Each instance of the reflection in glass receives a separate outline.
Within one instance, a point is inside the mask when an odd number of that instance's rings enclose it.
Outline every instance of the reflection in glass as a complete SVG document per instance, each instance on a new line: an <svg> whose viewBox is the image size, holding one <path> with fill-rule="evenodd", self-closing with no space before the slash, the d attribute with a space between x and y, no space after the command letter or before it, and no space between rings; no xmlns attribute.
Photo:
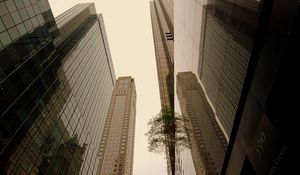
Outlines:
<svg viewBox="0 0 300 175"><path fill-rule="evenodd" d="M94 4L89 3L82 6L84 13L79 12L73 18L84 16L80 23L76 24L68 36L55 43L56 39L65 31L61 32L61 27L70 26L67 22L58 29L47 1L43 0L36 2L29 2L26 6L32 5L35 10L31 15L41 12L43 20L34 17L8 30L15 29L25 33L19 38L0 49L0 174L92 174L96 173L99 161L97 154L104 125L115 80L113 68L105 34L104 23L101 15L96 15L95 11L88 9L95 9ZM40 10L34 3L45 3ZM27 33L30 26L32 31ZM1 37L1 41L6 38Z"/></svg>
<svg viewBox="0 0 300 175"><path fill-rule="evenodd" d="M190 152L176 150L176 166L178 175L188 171L192 174L221 174L222 168L235 118L247 71L256 32L258 20L260 13L260 2L253 0L241 0L233 1L221 0L195 1L190 0L186 1L175 0L174 16L175 18L175 71L176 79L175 112L181 112L183 116L188 118L191 122L186 122L186 126L191 127L191 133L188 135L191 140L191 148ZM194 167L195 172L188 170L192 164Z"/></svg>

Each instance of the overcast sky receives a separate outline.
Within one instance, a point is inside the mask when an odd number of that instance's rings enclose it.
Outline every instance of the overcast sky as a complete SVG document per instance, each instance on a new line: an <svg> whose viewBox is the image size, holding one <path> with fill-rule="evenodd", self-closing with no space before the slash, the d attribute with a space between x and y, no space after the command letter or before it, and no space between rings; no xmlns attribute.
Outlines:
<svg viewBox="0 0 300 175"><path fill-rule="evenodd" d="M98 0L94 2L96 7L97 13L102 13L103 15L110 48L117 78L118 76L132 76L135 80L137 92L137 105L135 139L135 144L133 172L134 175L162 175L167 174L166 166L166 162L163 155L151 153L147 152L147 139L144 135L148 128L147 123L151 116L157 114L160 110L160 102L157 75L154 51L150 13L149 0ZM91 2L94 1L82 0L49 0L54 16L57 16L78 3Z"/></svg>

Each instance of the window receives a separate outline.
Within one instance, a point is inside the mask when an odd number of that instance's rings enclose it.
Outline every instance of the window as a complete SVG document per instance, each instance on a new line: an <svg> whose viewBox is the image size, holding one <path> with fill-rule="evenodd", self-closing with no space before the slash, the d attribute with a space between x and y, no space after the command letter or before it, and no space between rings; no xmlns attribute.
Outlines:
<svg viewBox="0 0 300 175"><path fill-rule="evenodd" d="M169 40L173 40L173 36L172 33L168 32L166 34L165 32L166 39Z"/></svg>
<svg viewBox="0 0 300 175"><path fill-rule="evenodd" d="M25 21L24 23L26 27L27 31L31 31L33 28L33 27L30 20Z"/></svg>
<svg viewBox="0 0 300 175"><path fill-rule="evenodd" d="M0 2L0 16L1 16L8 13L8 11L4 2Z"/></svg>
<svg viewBox="0 0 300 175"><path fill-rule="evenodd" d="M10 12L16 11L17 10L15 5L13 1L14 0L8 0L5 2L7 7Z"/></svg>
<svg viewBox="0 0 300 175"><path fill-rule="evenodd" d="M31 18L31 21L34 27L35 28L39 26L39 25L38 21L36 17L32 17L34 18Z"/></svg>
<svg viewBox="0 0 300 175"><path fill-rule="evenodd" d="M26 9L30 17L33 17L35 15L32 7L30 6L28 7L26 7Z"/></svg>
<svg viewBox="0 0 300 175"><path fill-rule="evenodd" d="M6 28L7 29L12 27L13 25L14 27L14 23L10 15L9 14L4 16L3 15L2 20Z"/></svg>
<svg viewBox="0 0 300 175"><path fill-rule="evenodd" d="M1 19L0 20L0 32L4 31L5 29L4 25Z"/></svg>
<svg viewBox="0 0 300 175"><path fill-rule="evenodd" d="M25 5L25 6L29 6L30 5L30 1L28 0L23 0L23 1Z"/></svg>
<svg viewBox="0 0 300 175"><path fill-rule="evenodd" d="M15 12L11 14L11 15L15 24L17 25L18 24L23 21L21 19L21 18L18 12L18 11Z"/></svg>
<svg viewBox="0 0 300 175"><path fill-rule="evenodd" d="M44 23L44 19L42 15L40 13L37 17L40 24L41 25L45 24Z"/></svg>
<svg viewBox="0 0 300 175"><path fill-rule="evenodd" d="M11 41L10 37L7 31L3 32L0 34L0 39L2 43L4 46L8 45Z"/></svg>
<svg viewBox="0 0 300 175"><path fill-rule="evenodd" d="M22 0L14 0L15 3L17 8L20 9L24 8L24 5Z"/></svg>
<svg viewBox="0 0 300 175"><path fill-rule="evenodd" d="M40 10L37 4L33 5L33 7L35 14L39 14L40 12Z"/></svg>
<svg viewBox="0 0 300 175"><path fill-rule="evenodd" d="M18 38L20 36L16 27L14 27L8 30L8 31L10 35L12 40L14 40Z"/></svg>
<svg viewBox="0 0 300 175"><path fill-rule="evenodd" d="M26 21L29 17L29 16L25 8L19 11L20 13L20 15L23 21Z"/></svg>

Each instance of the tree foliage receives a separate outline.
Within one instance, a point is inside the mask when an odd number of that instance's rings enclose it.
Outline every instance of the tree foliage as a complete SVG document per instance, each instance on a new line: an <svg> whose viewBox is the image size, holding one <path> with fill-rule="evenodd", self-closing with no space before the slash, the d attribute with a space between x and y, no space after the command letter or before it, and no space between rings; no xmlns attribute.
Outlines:
<svg viewBox="0 0 300 175"><path fill-rule="evenodd" d="M165 147L171 148L176 146L177 149L180 149L189 147L189 143L188 138L186 134L187 129L189 128L185 128L184 121L183 117L178 114L175 114L173 109L163 109L161 112L156 115L152 117L148 123L149 129L147 133L145 134L148 138L148 151L158 153L164 152L165 151Z"/></svg>

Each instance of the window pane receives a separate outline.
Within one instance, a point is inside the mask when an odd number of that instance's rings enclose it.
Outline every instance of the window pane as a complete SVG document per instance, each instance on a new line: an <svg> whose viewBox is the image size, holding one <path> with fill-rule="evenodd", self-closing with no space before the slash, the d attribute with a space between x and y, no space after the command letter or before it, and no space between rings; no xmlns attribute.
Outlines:
<svg viewBox="0 0 300 175"><path fill-rule="evenodd" d="M6 7L4 2L0 2L0 14L1 16L8 13L8 11Z"/></svg>
<svg viewBox="0 0 300 175"><path fill-rule="evenodd" d="M4 25L1 19L0 20L0 32L4 31L5 29Z"/></svg>
<svg viewBox="0 0 300 175"><path fill-rule="evenodd" d="M30 20L28 20L24 22L25 25L28 32L32 30L33 28L33 27Z"/></svg>
<svg viewBox="0 0 300 175"><path fill-rule="evenodd" d="M11 42L11 40L7 31L3 32L0 34L0 39L3 45L5 46Z"/></svg>
<svg viewBox="0 0 300 175"><path fill-rule="evenodd" d="M32 5L37 3L36 0L31 0L31 3Z"/></svg>
<svg viewBox="0 0 300 175"><path fill-rule="evenodd" d="M41 14L37 16L39 22L42 26L44 23L44 19L42 15Z"/></svg>
<svg viewBox="0 0 300 175"><path fill-rule="evenodd" d="M14 0L15 3L17 8L20 9L24 8L24 5L22 0Z"/></svg>
<svg viewBox="0 0 300 175"><path fill-rule="evenodd" d="M14 27L8 30L8 31L10 35L12 40L14 40L18 38L20 37L18 36L20 36L16 27Z"/></svg>
<svg viewBox="0 0 300 175"><path fill-rule="evenodd" d="M39 24L36 17L33 17L31 20L34 27L35 28L39 26Z"/></svg>
<svg viewBox="0 0 300 175"><path fill-rule="evenodd" d="M20 23L21 22L22 22L21 18L17 10L16 12L15 12L11 14L14 21L16 25Z"/></svg>
<svg viewBox="0 0 300 175"><path fill-rule="evenodd" d="M28 0L23 0L25 7L30 6L30 1Z"/></svg>
<svg viewBox="0 0 300 175"><path fill-rule="evenodd" d="M7 29L12 27L13 25L14 27L14 23L10 15L9 14L4 16L3 15L2 20L6 28Z"/></svg>
<svg viewBox="0 0 300 175"><path fill-rule="evenodd" d="M40 12L40 8L39 10L38 4L35 4L33 7L35 14L39 14Z"/></svg>
<svg viewBox="0 0 300 175"><path fill-rule="evenodd" d="M23 23L22 23L17 26L17 27L20 34L21 35L25 34L27 32L25 27Z"/></svg>
<svg viewBox="0 0 300 175"><path fill-rule="evenodd" d="M33 17L35 15L32 7L30 6L28 7L26 7L26 9L30 17Z"/></svg>
<svg viewBox="0 0 300 175"><path fill-rule="evenodd" d="M15 5L13 1L14 0L8 0L5 2L9 11L12 12L17 10Z"/></svg>
<svg viewBox="0 0 300 175"><path fill-rule="evenodd" d="M26 21L29 17L28 13L27 13L26 9L22 9L21 11L20 9L20 15L23 21Z"/></svg>

